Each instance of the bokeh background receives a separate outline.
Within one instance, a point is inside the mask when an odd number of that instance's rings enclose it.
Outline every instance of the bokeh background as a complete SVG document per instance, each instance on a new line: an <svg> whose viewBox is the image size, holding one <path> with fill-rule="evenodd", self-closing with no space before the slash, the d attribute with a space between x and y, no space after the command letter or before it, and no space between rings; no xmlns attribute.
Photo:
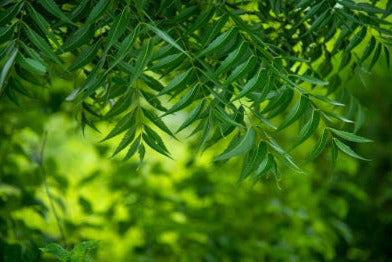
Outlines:
<svg viewBox="0 0 392 262"><path fill-rule="evenodd" d="M372 144L353 145L358 153L373 160L359 162L340 153L335 169L331 169L330 155L327 149L315 162L307 163L303 160L315 141L307 142L292 152L305 171L302 175L282 168L279 182L267 176L258 181L247 180L241 184L237 184L242 159L233 159L221 165L213 165L210 160L222 150L219 145L195 156L195 138L185 140L186 132L179 141L166 137L174 161L148 150L144 163L140 164L134 159L124 162L121 155L110 158L119 139L99 142L112 127L105 124L97 125L101 133L87 128L84 135L75 115L74 105L64 100L74 86L65 80L54 80L50 88L34 90L24 96L11 90L7 97L2 97L0 105L0 261L56 261L53 257L43 253L38 249L54 242L68 249L84 240L100 240L91 255L96 261L392 261L392 255L392 130L392 74L383 59L371 73L361 69L348 77L344 84L364 107L365 121L358 134L375 140ZM283 146L298 133L298 127L292 126L280 141ZM182 115L166 119L171 127L178 127ZM59 221L57 222L43 182L46 181ZM42 162L42 144L47 136ZM346 130L354 129L347 123ZM46 177L41 174L45 167Z"/></svg>

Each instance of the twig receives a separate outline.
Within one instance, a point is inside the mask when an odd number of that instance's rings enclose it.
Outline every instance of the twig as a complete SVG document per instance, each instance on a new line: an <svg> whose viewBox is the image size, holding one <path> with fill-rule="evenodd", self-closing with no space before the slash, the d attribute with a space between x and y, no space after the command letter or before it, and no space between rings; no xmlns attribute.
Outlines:
<svg viewBox="0 0 392 262"><path fill-rule="evenodd" d="M47 140L48 134L47 130L46 132L45 130L39 156L39 161L38 163L40 168L40 172L41 178L43 182L45 190L46 193L49 201L50 206L55 217L56 221L60 234L64 247L66 244L64 231L61 225L60 219L56 210L50 190L48 185L44 159L44 151Z"/></svg>

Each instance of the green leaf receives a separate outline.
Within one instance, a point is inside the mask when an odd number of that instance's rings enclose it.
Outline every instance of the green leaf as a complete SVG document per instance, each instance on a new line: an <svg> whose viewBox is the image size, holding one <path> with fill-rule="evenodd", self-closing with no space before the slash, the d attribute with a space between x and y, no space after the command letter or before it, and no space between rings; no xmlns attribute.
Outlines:
<svg viewBox="0 0 392 262"><path fill-rule="evenodd" d="M346 154L354 158L360 159L361 160L370 161L369 159L363 158L363 157L359 155L355 152L347 145L335 138L334 137L334 142L339 149Z"/></svg>
<svg viewBox="0 0 392 262"><path fill-rule="evenodd" d="M242 42L238 48L230 53L228 55L218 68L214 73L215 76L218 76L220 74L225 72L235 65L245 54L248 51L249 45L247 42Z"/></svg>
<svg viewBox="0 0 392 262"><path fill-rule="evenodd" d="M109 67L109 71L112 69L119 63L127 56L135 41L139 33L139 26L137 26L132 33L133 34L129 34L121 43L118 51L114 57L112 62L110 63Z"/></svg>
<svg viewBox="0 0 392 262"><path fill-rule="evenodd" d="M153 112L144 108L142 110L145 116L155 125L160 129L166 133L174 138L175 138L174 134L171 131L161 119L160 117L159 117Z"/></svg>
<svg viewBox="0 0 392 262"><path fill-rule="evenodd" d="M154 25L148 24L145 25L159 37L183 53L187 56L190 57L190 55L176 42L173 38L163 31Z"/></svg>
<svg viewBox="0 0 392 262"><path fill-rule="evenodd" d="M185 57L184 56L182 53L178 53L180 54L175 54L169 55L161 59L156 63L150 67L148 68L151 70L152 70L171 69L176 67L183 62Z"/></svg>
<svg viewBox="0 0 392 262"><path fill-rule="evenodd" d="M377 46L377 47L372 58L371 62L369 66L369 71L370 71L378 60L380 56L382 47L382 45L380 42Z"/></svg>
<svg viewBox="0 0 392 262"><path fill-rule="evenodd" d="M311 98L315 98L322 101L335 106L345 106L345 104L339 102L334 100L330 99L326 96L311 94L310 95Z"/></svg>
<svg viewBox="0 0 392 262"><path fill-rule="evenodd" d="M225 80L224 85L227 85L234 81L238 81L239 80L252 70L253 70L256 65L257 61L257 59L255 56L251 56L248 60L237 67L236 67L227 79Z"/></svg>
<svg viewBox="0 0 392 262"><path fill-rule="evenodd" d="M125 161L126 160L130 159L138 150L140 146L141 139L141 135L139 135L132 144L129 149L126 155L123 160Z"/></svg>
<svg viewBox="0 0 392 262"><path fill-rule="evenodd" d="M47 247L42 248L38 248L44 253L50 254L63 261L67 261L70 257L70 253L57 243L51 243L46 246Z"/></svg>
<svg viewBox="0 0 392 262"><path fill-rule="evenodd" d="M194 102L199 90L200 86L196 84L193 88L192 88L183 96L181 98L175 105L162 115L162 117L173 113L178 111L188 106Z"/></svg>
<svg viewBox="0 0 392 262"><path fill-rule="evenodd" d="M170 158L172 158L171 157L168 150L164 144L160 136L153 130L147 126L144 126L144 130L147 132L142 134L143 138L143 139L151 148L160 153Z"/></svg>
<svg viewBox="0 0 392 262"><path fill-rule="evenodd" d="M15 29L15 23L14 25L5 27L6 28L0 28L0 45L11 40L13 36Z"/></svg>
<svg viewBox="0 0 392 262"><path fill-rule="evenodd" d="M247 130L247 131L234 148L229 151L222 154L213 160L214 161L219 161L228 159L242 154L245 153L250 150L253 146L255 142L256 136L256 132L253 127L252 127Z"/></svg>
<svg viewBox="0 0 392 262"><path fill-rule="evenodd" d="M7 24L12 21L13 18L16 17L22 8L24 3L23 1L18 4L13 5L13 6L8 8L0 13L0 26L6 25Z"/></svg>
<svg viewBox="0 0 392 262"><path fill-rule="evenodd" d="M162 95L168 93L172 91L177 91L175 90L183 89L186 85L190 77L192 72L192 68L191 68L186 71L182 73L172 80L164 89L160 91L159 95Z"/></svg>
<svg viewBox="0 0 392 262"><path fill-rule="evenodd" d="M30 58L26 58L22 55L20 53L17 57L17 62L21 67L30 72L34 74L41 75L41 76L45 74L46 72L46 67L39 61Z"/></svg>
<svg viewBox="0 0 392 262"><path fill-rule="evenodd" d="M319 156L319 155L324 149L325 148L328 141L329 136L329 132L325 129L323 133L319 138L314 146L312 151L309 156L309 159L313 161L315 159Z"/></svg>
<svg viewBox="0 0 392 262"><path fill-rule="evenodd" d="M25 28L25 30L26 34L32 43L41 51L48 57L53 61L58 64L62 64L62 63L50 46L45 40L34 31L26 25L24 28Z"/></svg>
<svg viewBox="0 0 392 262"><path fill-rule="evenodd" d="M126 111L126 110L132 106L132 99L133 93L127 93L129 94L120 97L105 115L104 118L105 119L110 119L119 114Z"/></svg>
<svg viewBox="0 0 392 262"><path fill-rule="evenodd" d="M237 31L236 28L233 28L228 31L225 32L218 37L212 42L204 49L199 53L197 57L201 57L211 53L221 48L222 48L233 38Z"/></svg>
<svg viewBox="0 0 392 262"><path fill-rule="evenodd" d="M53 0L38 0L38 1L43 8L50 13L55 16L59 18L65 23L74 24L62 11Z"/></svg>
<svg viewBox="0 0 392 262"><path fill-rule="evenodd" d="M329 83L328 81L324 81L311 76L303 75L295 75L295 77L296 77L303 81L308 82L312 84L319 85L328 85Z"/></svg>
<svg viewBox="0 0 392 262"><path fill-rule="evenodd" d="M382 13L385 12L381 9L367 3L356 3L352 1L346 0L340 0L339 3L350 9L354 9L359 11L363 11L369 13Z"/></svg>
<svg viewBox="0 0 392 262"><path fill-rule="evenodd" d="M317 111L313 111L311 118L309 120L301 130L295 143L294 144L293 148L301 144L302 143L312 135L316 130L318 126L320 119L320 113Z"/></svg>
<svg viewBox="0 0 392 262"><path fill-rule="evenodd" d="M240 183L248 177L252 172L256 171L262 161L266 158L267 154L267 147L265 142L261 141L258 146L256 150L250 150L246 155L243 162L241 174L237 183Z"/></svg>
<svg viewBox="0 0 392 262"><path fill-rule="evenodd" d="M224 109L219 106L216 106L214 111L214 115L223 123L224 123L229 126L236 126L241 128L245 128L245 126L241 124L236 122L235 120L230 117Z"/></svg>
<svg viewBox="0 0 392 262"><path fill-rule="evenodd" d="M306 96L302 95L300 99L296 104L289 112L285 119L282 122L278 128L277 131L279 131L285 128L293 123L298 119L299 119L301 115L303 115L305 111L309 106L310 105L309 102L308 98Z"/></svg>
<svg viewBox="0 0 392 262"><path fill-rule="evenodd" d="M189 116L182 124L177 130L176 133L177 133L184 129L194 122L195 122L198 117L200 114L202 110L205 106L206 102L205 100L201 100L203 101L197 105L189 114Z"/></svg>
<svg viewBox="0 0 392 262"><path fill-rule="evenodd" d="M83 26L77 30L68 37L61 48L64 52L71 51L87 43L93 38L94 34L94 27L92 26Z"/></svg>
<svg viewBox="0 0 392 262"><path fill-rule="evenodd" d="M359 136L349 132L344 131L331 128L330 128L333 133L342 138L349 141L359 143L366 143L373 142L372 140Z"/></svg>
<svg viewBox="0 0 392 262"><path fill-rule="evenodd" d="M370 39L369 43L366 46L362 53L361 60L361 62L365 61L371 54L376 46L376 39L373 35Z"/></svg>
<svg viewBox="0 0 392 262"><path fill-rule="evenodd" d="M136 117L135 111L134 111L127 114L120 119L115 126L104 139L101 140L101 142L105 141L118 135L123 132L127 129L131 127L135 122L135 115Z"/></svg>
<svg viewBox="0 0 392 262"><path fill-rule="evenodd" d="M142 90L140 90L143 95L144 96L146 101L155 109L165 112L166 112L169 110L164 107L159 99L156 95L146 91Z"/></svg>
<svg viewBox="0 0 392 262"><path fill-rule="evenodd" d="M18 53L18 48L14 48L3 66L2 70L1 68L0 79L0 94L2 93L3 85L5 81L9 71L11 68L15 60L16 56Z"/></svg>
<svg viewBox="0 0 392 262"><path fill-rule="evenodd" d="M203 12L203 14L199 16L196 20L187 31L188 34L190 34L196 30L204 26L210 21L213 16L215 12L215 8L211 8L210 10Z"/></svg>
<svg viewBox="0 0 392 262"><path fill-rule="evenodd" d="M350 41L345 50L345 51L349 51L351 50L359 44L362 43L360 42L364 39L365 35L366 37L367 29L365 25L358 33L354 35L354 36Z"/></svg>
<svg viewBox="0 0 392 262"><path fill-rule="evenodd" d="M127 132L123 137L121 141L113 153L112 156L113 157L123 150L123 149L129 145L134 138L136 133L137 127L136 122Z"/></svg>
<svg viewBox="0 0 392 262"><path fill-rule="evenodd" d="M247 82L241 91L233 100L234 101L239 99L253 91L256 88L260 89L261 88L265 85L267 74L266 70L259 70L255 76L248 81Z"/></svg>
<svg viewBox="0 0 392 262"><path fill-rule="evenodd" d="M151 57L153 48L153 44L151 40L149 38L144 46L140 51L135 64L135 68L133 73L128 83L128 90L130 90L133 84L140 76L143 73L144 69L149 61Z"/></svg>
<svg viewBox="0 0 392 262"><path fill-rule="evenodd" d="M41 14L36 11L30 3L27 4L28 13L35 23L36 23L43 33L44 33L57 45L55 46L60 46L60 45L55 35L52 31L51 27L49 23Z"/></svg>
<svg viewBox="0 0 392 262"><path fill-rule="evenodd" d="M78 56L72 64L72 65L66 70L71 72L82 67L83 67L88 64L95 58L101 44L98 40L95 44L88 47L84 49L83 50Z"/></svg>
<svg viewBox="0 0 392 262"><path fill-rule="evenodd" d="M130 17L130 13L131 13L128 6L126 6L122 11L120 15L115 18L109 31L108 34L106 41L105 49L104 53L106 53L114 43L118 42L117 41L120 37L125 31L129 22Z"/></svg>
<svg viewBox="0 0 392 262"><path fill-rule="evenodd" d="M253 178L255 180L259 179L271 169L274 165L274 159L273 155L269 153L263 160L259 165L256 170L255 174Z"/></svg>
<svg viewBox="0 0 392 262"><path fill-rule="evenodd" d="M107 7L110 2L110 0L99 0L98 2L93 8L89 14L88 18L87 16L86 24L91 24L96 22L99 18L105 11Z"/></svg>

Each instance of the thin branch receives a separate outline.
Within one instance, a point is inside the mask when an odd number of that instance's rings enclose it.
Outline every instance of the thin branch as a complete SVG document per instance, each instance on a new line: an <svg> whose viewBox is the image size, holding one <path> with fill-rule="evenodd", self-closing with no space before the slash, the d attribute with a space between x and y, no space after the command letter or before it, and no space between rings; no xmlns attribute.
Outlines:
<svg viewBox="0 0 392 262"><path fill-rule="evenodd" d="M47 130L46 132L45 130L42 143L40 150L39 159L38 165L39 163L41 178L43 182L45 190L46 193L49 201L50 206L55 217L56 221L62 241L64 246L65 246L66 243L65 238L65 234L61 224L60 219L56 210L51 192L50 192L47 180L47 175L45 167L44 154L44 150L46 145L48 134Z"/></svg>

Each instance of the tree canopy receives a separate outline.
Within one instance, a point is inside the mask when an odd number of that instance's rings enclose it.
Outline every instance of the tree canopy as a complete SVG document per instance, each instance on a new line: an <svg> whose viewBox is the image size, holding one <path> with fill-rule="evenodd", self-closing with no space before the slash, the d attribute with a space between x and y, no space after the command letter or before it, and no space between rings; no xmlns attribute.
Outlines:
<svg viewBox="0 0 392 262"><path fill-rule="evenodd" d="M222 140L230 140L228 147L214 161L224 161L233 157L245 155L242 174L243 179L252 173L259 176L269 171L276 174L278 163L283 163L296 170L300 169L287 151L298 146L318 131L321 135L309 158L314 159L328 146L332 147L332 159L336 158L338 150L355 158L366 159L354 152L346 142L362 143L371 141L355 134L363 122L363 109L344 87L345 80L340 77L341 70L348 70L353 74L366 74L383 55L390 64L389 48L392 42L391 23L386 19L392 12L392 1L375 1L360 3L348 0L302 1L111 1L67 1L39 0L34 2L20 1L2 1L1 24L1 93L13 100L22 95L31 96L41 88L50 87L53 77L73 79L74 87L67 98L76 108L78 118L82 125L96 129L95 123L99 121L115 122L115 126L103 140L125 133L113 155L127 147L126 160L138 152L140 159L144 158L146 146L164 155L171 156L161 132L175 138L177 133L188 128L191 135L200 134L198 151L212 146ZM301 122L298 133L289 148L283 149L279 144L280 132L295 122ZM165 117L180 112L185 112L185 119L175 132L165 124Z"/></svg>
<svg viewBox="0 0 392 262"><path fill-rule="evenodd" d="M320 156L328 152L328 166L332 168L337 164L338 153L364 162L373 157L357 153L356 144L373 142L359 133L365 121L365 111L355 94L362 86L354 90L347 87L350 79L372 77L371 71L381 61L389 71L392 40L392 0L357 1L353 0L249 0L169 0L127 0L123 1L103 0L1 0L0 11L0 133L6 137L22 130L25 124L42 130L42 122L29 119L33 114L12 118L14 109L8 103L27 109L36 102L46 104L40 109L56 113L64 99L68 111L73 114L84 133L86 128L100 133L102 125L111 127L99 135L102 144L120 138L110 155L137 162L131 169L137 173L137 166L150 160L149 155L154 151L168 158L177 158L169 144L173 141L190 141L192 154L196 157L206 150L212 150L214 167L219 166L237 171L238 182L259 180L263 177L271 177L278 181L282 172L288 167L294 172L303 173L303 163L314 161ZM54 254L62 261L87 259L87 253L95 247L96 241L80 242L70 252L55 244L42 248L43 252ZM8 158L10 149L4 141L0 148L0 172L0 187L19 166ZM214 184L199 169L188 183L197 183L197 194L202 200ZM327 214L323 226L331 224L347 239L351 238L347 228L338 220L345 216L332 210L333 215ZM333 258L334 233L327 234L328 241L308 244L320 253L323 245L328 247L323 256L327 260ZM29 155L37 166L42 179L46 181L44 155L43 151ZM317 209L315 217L325 219L316 207L325 197L332 201L332 193L318 192L309 210ZM24 189L24 184L32 186L23 179L15 183L23 193L18 208L34 204L24 202L32 193ZM23 142L10 140L16 147L11 150L26 157ZM135 185L121 185L111 181L119 191L135 190ZM78 198L86 214L93 209L86 199ZM259 219L272 214L264 211L249 216ZM147 187L140 194L153 187L147 179L139 182ZM1 213L0 220L12 224L14 220ZM305 146L306 152L293 157L297 149ZM36 201L36 211L44 213L45 208ZM286 197L294 202L304 199L295 195ZM234 166L230 159L243 162L241 168ZM210 211L210 222L218 216L218 212ZM160 216L165 216L165 208L154 210ZM153 188L150 201L158 203ZM242 201L252 203L247 196L240 195ZM360 199L362 194L348 186ZM55 176L58 183L65 183L60 176ZM265 200L265 205L273 209L274 205ZM21 231L36 234L23 226ZM224 236L224 227L215 230ZM59 90L67 93L66 98L58 94ZM213 196L211 201L219 202L219 196ZM187 187L186 183L175 186L182 189ZM281 259L288 259L290 255L281 254ZM241 201L232 205L240 209ZM293 218L292 224L303 218ZM192 212L197 213L202 209L194 208ZM307 141L312 141L311 147L305 145ZM120 170L117 174L125 182ZM14 210L12 205L3 210ZM362 92L373 93L370 88ZM4 191L0 188L0 200ZM306 249L302 253L314 252Z"/></svg>

